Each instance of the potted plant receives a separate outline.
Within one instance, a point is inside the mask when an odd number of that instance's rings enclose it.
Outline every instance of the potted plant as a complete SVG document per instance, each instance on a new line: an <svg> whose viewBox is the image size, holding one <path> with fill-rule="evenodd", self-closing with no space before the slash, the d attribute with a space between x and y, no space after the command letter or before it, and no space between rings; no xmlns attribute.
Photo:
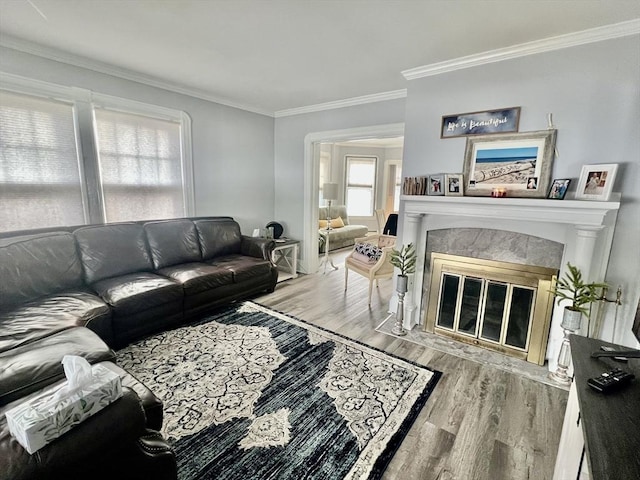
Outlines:
<svg viewBox="0 0 640 480"><path fill-rule="evenodd" d="M568 269L563 278L559 279L551 291L557 298L558 306L562 300L569 300L572 305L565 306L562 327L568 330L575 331L580 328L581 319L584 314L588 319L590 315L588 307L589 304L596 301L600 298L597 293L597 289L609 287L606 283L585 283L579 268L568 263L567 265Z"/></svg>
<svg viewBox="0 0 640 480"><path fill-rule="evenodd" d="M398 292L406 293L407 289L408 275L415 272L416 256L415 248L411 242L408 246L404 246L399 250L394 248L390 253L390 263L401 271L397 279L397 286L396 288Z"/></svg>
<svg viewBox="0 0 640 480"><path fill-rule="evenodd" d="M403 327L404 301L404 296L407 291L408 279L408 274L415 273L416 255L414 246L411 242L408 246L404 246L399 250L393 249L390 253L390 263L395 267L399 269L400 273L397 277L396 291L398 292L398 305L396 315L396 321L391 333L401 336L406 334L406 330Z"/></svg>

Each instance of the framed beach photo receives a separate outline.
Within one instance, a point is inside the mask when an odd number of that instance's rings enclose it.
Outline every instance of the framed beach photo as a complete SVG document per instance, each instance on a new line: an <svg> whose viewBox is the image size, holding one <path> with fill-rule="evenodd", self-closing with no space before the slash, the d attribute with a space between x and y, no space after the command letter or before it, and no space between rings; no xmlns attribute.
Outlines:
<svg viewBox="0 0 640 480"><path fill-rule="evenodd" d="M445 179L444 183L445 187L444 191L446 196L463 196L463 174L445 174Z"/></svg>
<svg viewBox="0 0 640 480"><path fill-rule="evenodd" d="M507 197L522 197L545 198L549 192L557 132L554 128L548 130L508 134L500 134L485 136L467 137L463 172L464 178L464 194L472 196L491 196L491 192L497 189L505 191Z"/></svg>
<svg viewBox="0 0 640 480"><path fill-rule="evenodd" d="M552 199L563 200L565 196L568 189L570 182L571 184L571 179L553 179L549 192L547 196L548 199Z"/></svg>
<svg viewBox="0 0 640 480"><path fill-rule="evenodd" d="M607 201L612 191L618 167L618 164L600 164L596 165L586 165L582 167L581 175L579 179L575 196L576 199L586 200Z"/></svg>
<svg viewBox="0 0 640 480"><path fill-rule="evenodd" d="M444 174L435 174L433 175L429 175L428 180L428 195L432 195L437 196L445 195L444 190Z"/></svg>

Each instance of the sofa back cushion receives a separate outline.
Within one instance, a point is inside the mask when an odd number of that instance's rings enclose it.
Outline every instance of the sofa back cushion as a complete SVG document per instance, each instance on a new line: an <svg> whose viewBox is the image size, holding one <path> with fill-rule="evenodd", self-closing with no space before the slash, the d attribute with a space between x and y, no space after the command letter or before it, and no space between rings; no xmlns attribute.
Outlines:
<svg viewBox="0 0 640 480"><path fill-rule="evenodd" d="M340 216L345 226L349 224L349 219L347 213L347 209L345 205L332 205L330 209L331 219L336 219ZM319 207L319 220L327 220L327 218L329 207Z"/></svg>
<svg viewBox="0 0 640 480"><path fill-rule="evenodd" d="M172 220L148 222L144 226L153 263L155 270L170 266L185 263L201 261L200 247L196 227L192 221L184 219L185 220Z"/></svg>
<svg viewBox="0 0 640 480"><path fill-rule="evenodd" d="M142 224L122 223L84 227L74 231L79 250L84 272L85 280L88 284L92 284L103 279L119 276L135 272L152 271L153 267Z"/></svg>
<svg viewBox="0 0 640 480"><path fill-rule="evenodd" d="M203 259L206 260L219 256L240 253L242 237L239 224L231 218L222 218L220 219L202 219L193 221L197 229Z"/></svg>
<svg viewBox="0 0 640 480"><path fill-rule="evenodd" d="M13 305L21 304L39 297L67 290L75 289L83 285L82 276L82 269L73 234L66 232L55 232L42 234L3 239L0 245L0 309Z"/></svg>

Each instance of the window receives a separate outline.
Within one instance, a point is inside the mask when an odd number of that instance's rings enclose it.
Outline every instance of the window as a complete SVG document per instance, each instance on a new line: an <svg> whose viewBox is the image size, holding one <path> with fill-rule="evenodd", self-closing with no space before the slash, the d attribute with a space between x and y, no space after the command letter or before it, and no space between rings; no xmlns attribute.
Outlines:
<svg viewBox="0 0 640 480"><path fill-rule="evenodd" d="M98 148L99 167L105 218L106 222L183 217L186 213L183 193L182 162L180 143L181 136L179 123L142 116L96 108L94 112L96 127L96 141Z"/></svg>
<svg viewBox="0 0 640 480"><path fill-rule="evenodd" d="M319 205L326 205L327 201L324 199L323 192L323 184L331 181L330 169L331 171L331 157L330 152L326 151L320 151L319 168ZM325 147L326 144L323 144L320 148Z"/></svg>
<svg viewBox="0 0 640 480"><path fill-rule="evenodd" d="M182 112L103 95L80 89L55 85L6 74L0 74L2 85L0 92L0 231L6 231L80 224L182 217L193 214L193 185L191 169L190 119Z"/></svg>
<svg viewBox="0 0 640 480"><path fill-rule="evenodd" d="M346 156L346 198L347 212L349 216L372 216L374 211L375 188L377 157L364 157Z"/></svg>
<svg viewBox="0 0 640 480"><path fill-rule="evenodd" d="M80 165L73 104L59 101L8 92L0 90L0 228L7 231L61 225L83 224L86 220L82 188L82 173Z"/></svg>

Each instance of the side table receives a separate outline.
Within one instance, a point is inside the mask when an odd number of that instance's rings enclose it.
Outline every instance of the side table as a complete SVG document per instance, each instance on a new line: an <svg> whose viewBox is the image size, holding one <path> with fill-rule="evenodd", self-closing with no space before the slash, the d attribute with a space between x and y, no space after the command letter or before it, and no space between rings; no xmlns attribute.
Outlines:
<svg viewBox="0 0 640 480"><path fill-rule="evenodd" d="M286 239L284 242L276 242L276 246L273 251L272 260L279 270L278 282L298 277L297 270L297 263L299 247L299 240Z"/></svg>

